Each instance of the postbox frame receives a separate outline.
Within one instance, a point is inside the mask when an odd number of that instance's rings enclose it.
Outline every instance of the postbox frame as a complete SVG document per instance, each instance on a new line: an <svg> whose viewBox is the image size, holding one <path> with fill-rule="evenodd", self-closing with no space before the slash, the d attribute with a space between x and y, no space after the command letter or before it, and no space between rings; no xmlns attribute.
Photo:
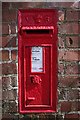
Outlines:
<svg viewBox="0 0 80 120"><path fill-rule="evenodd" d="M33 26L34 27L28 26L22 26L21 21L22 23L21 18L22 20L21 15L23 13L25 13L31 10L19 10L18 15L18 40L19 38L18 43L18 77L19 89L18 93L19 97L19 112L22 113L35 113L33 112L37 113L40 112L38 113L45 112L56 112L57 98L57 10L49 9L51 10L47 9L35 9L31 11L33 11L33 12L37 11L40 12L38 11L46 12L47 10L49 11L53 11L55 16L56 16L54 21L55 21L53 25L54 26L35 26L37 27ZM23 94L22 96L23 93L25 97L26 92L25 89L26 88L22 86L22 82L23 84L22 79L26 78L25 77L25 69L23 65L24 64L26 63L24 63L23 52L22 53L23 49L25 51L25 47L23 48L23 43L22 36L23 32L26 28L28 31L28 29L32 30L37 29L50 29L50 30L52 29L54 33L54 37L55 39L54 44L56 45L54 46L55 48L54 56L55 54L55 60L54 64L56 68L54 72L55 72L54 81L54 85L49 86L51 87L51 104L50 106L41 105L37 105L36 108L33 104L30 108L26 106L24 100L22 100L26 97L22 98ZM51 47L51 55L52 53L52 44L37 44L37 46L41 46L41 47L45 46L43 47L47 46ZM29 44L26 46L31 47L36 46L36 42L35 44L30 43L32 44ZM52 74L51 72L51 83L53 84ZM55 90L54 91L53 88L52 87L55 86ZM51 59L51 64L52 62L52 57ZM55 99L55 102L52 101ZM45 64L45 60L44 58L44 62ZM24 85L25 87L25 83L24 81ZM45 69L45 65L44 68ZM45 72L45 70L43 71ZM53 94L53 90L54 92Z"/></svg>

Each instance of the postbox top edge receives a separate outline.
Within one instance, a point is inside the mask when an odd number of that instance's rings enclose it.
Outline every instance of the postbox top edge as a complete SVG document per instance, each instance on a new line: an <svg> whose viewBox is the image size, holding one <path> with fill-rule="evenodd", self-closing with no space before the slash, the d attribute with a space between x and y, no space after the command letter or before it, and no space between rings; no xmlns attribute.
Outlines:
<svg viewBox="0 0 80 120"><path fill-rule="evenodd" d="M36 26L34 27L39 26L51 26L56 25L56 23L58 19L58 13L56 9L19 9L18 15L19 25L20 26L26 26L31 27Z"/></svg>

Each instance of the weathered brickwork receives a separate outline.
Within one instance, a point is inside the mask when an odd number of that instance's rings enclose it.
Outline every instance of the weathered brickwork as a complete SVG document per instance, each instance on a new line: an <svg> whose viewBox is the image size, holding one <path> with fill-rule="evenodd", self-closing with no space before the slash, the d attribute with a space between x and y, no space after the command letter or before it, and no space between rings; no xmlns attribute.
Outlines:
<svg viewBox="0 0 80 120"><path fill-rule="evenodd" d="M2 56L2 58L0 58L0 66L2 66L2 69L0 73L0 80L2 83L2 99L0 96L0 101L2 101L2 120L79 120L80 116L80 91L79 93L80 87L80 5L79 3L75 4L74 2L62 2L64 3L58 2L43 2L45 3L37 2L33 3L27 2L2 2L2 38L0 37L0 56ZM18 9L25 9L29 8L48 8L57 9L58 11L58 88L57 90L58 94L57 109L57 113L54 113L28 114L22 115L24 114L19 114L18 107L18 41L17 32L18 34L17 27L17 17ZM1 42L2 39L2 43Z"/></svg>

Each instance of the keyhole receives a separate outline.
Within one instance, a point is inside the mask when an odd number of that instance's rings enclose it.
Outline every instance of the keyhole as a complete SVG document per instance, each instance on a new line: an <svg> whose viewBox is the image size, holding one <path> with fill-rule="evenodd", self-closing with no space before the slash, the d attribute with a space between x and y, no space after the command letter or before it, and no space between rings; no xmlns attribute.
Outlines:
<svg viewBox="0 0 80 120"><path fill-rule="evenodd" d="M33 83L34 76L31 76L31 83Z"/></svg>

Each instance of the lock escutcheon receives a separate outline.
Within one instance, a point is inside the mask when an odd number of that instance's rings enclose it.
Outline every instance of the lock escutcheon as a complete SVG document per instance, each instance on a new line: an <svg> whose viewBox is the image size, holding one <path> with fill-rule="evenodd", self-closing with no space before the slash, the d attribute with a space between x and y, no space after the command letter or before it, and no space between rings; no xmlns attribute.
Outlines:
<svg viewBox="0 0 80 120"><path fill-rule="evenodd" d="M43 81L42 80L38 75L32 75L30 76L31 80L31 83L38 84L39 84Z"/></svg>

